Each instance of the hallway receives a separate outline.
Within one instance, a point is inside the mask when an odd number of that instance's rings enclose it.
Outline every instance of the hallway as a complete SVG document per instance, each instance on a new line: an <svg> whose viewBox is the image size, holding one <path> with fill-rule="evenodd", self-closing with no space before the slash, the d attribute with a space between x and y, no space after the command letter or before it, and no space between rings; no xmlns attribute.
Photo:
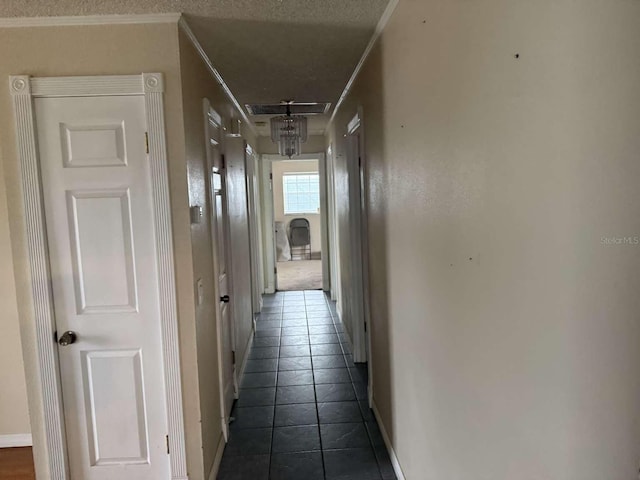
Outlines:
<svg viewBox="0 0 640 480"><path fill-rule="evenodd" d="M264 297L264 306L258 321L253 345L242 381L239 398L232 413L231 434L222 459L218 480L324 480L357 480L396 479L378 427L367 402L367 365L353 363L342 327L337 320L335 306L321 290L281 292Z"/></svg>

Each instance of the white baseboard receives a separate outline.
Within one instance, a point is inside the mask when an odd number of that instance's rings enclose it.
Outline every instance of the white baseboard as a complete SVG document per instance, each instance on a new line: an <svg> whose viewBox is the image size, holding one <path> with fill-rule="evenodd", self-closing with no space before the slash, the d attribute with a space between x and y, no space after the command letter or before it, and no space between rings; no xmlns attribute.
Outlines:
<svg viewBox="0 0 640 480"><path fill-rule="evenodd" d="M389 437L384 426L377 408L374 402L372 400L371 404L374 415L376 419L382 436L384 441L395 473L398 480L406 480L401 468L399 462L392 445Z"/></svg>
<svg viewBox="0 0 640 480"><path fill-rule="evenodd" d="M341 312L337 310L337 319L340 324L343 328L343 332L342 332L347 341L346 343L347 343L351 352L353 353L353 344L352 339L349 333L345 327L344 329L344 322L342 321L342 317Z"/></svg>
<svg viewBox="0 0 640 480"><path fill-rule="evenodd" d="M28 446L32 446L32 434L12 434L10 435L0 435L0 448L24 447Z"/></svg>
<svg viewBox="0 0 640 480"><path fill-rule="evenodd" d="M256 331L252 331L249 337L245 351L244 357L242 361L241 366L238 377L238 381L239 381L243 378L247 362L249 358L250 353L253 343L255 332Z"/></svg>
<svg viewBox="0 0 640 480"><path fill-rule="evenodd" d="M208 477L208 480L216 480L217 474L218 474L221 461L225 447L226 443L225 442L224 435L220 435L220 437L213 465Z"/></svg>

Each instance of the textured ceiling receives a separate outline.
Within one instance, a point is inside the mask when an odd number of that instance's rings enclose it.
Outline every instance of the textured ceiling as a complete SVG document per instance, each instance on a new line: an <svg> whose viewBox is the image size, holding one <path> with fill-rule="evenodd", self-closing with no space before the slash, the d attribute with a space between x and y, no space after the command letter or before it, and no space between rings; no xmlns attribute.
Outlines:
<svg viewBox="0 0 640 480"><path fill-rule="evenodd" d="M389 0L190 0L182 1L160 0L0 0L0 17L62 16L108 14L182 12L199 41L241 105L248 103L273 103L285 99L293 99L300 102L325 101L335 104L362 54ZM327 115L310 119L310 133L318 133L323 130ZM266 129L259 128L261 133L266 134Z"/></svg>

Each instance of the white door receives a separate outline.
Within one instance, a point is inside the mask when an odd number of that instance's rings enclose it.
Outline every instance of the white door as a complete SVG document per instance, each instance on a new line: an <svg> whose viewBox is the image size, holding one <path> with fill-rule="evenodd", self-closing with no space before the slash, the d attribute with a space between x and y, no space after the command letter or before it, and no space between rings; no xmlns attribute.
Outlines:
<svg viewBox="0 0 640 480"><path fill-rule="evenodd" d="M35 99L35 107L51 268L70 471L72 480L99 480L130 479L149 480L168 479L170 475L167 447L167 427L159 310L158 277L156 262L150 172L145 144L146 122L144 96L109 96L104 97L49 98ZM75 332L75 340L67 331Z"/></svg>
<svg viewBox="0 0 640 480"><path fill-rule="evenodd" d="M219 372L221 387L222 424L225 440L228 440L228 426L236 388L234 371L235 367L235 361L233 349L233 333L229 285L230 281L228 251L228 222L226 190L226 173L220 151L220 141L221 135L220 118L214 110L209 110L207 117L208 149L208 166L211 173L210 183L212 210L212 224L215 247L215 269L218 279L219 308L218 313L218 332Z"/></svg>
<svg viewBox="0 0 640 480"><path fill-rule="evenodd" d="M363 230L363 224L365 200L363 196L363 175L360 142L360 127L350 133L348 138L350 143L349 148L350 153L348 161L349 179L349 206L351 261L352 276L350 284L345 290L349 292L348 299L343 296L343 301L349 301L352 318L353 344L353 356L355 362L367 362L366 337L365 285L366 240Z"/></svg>

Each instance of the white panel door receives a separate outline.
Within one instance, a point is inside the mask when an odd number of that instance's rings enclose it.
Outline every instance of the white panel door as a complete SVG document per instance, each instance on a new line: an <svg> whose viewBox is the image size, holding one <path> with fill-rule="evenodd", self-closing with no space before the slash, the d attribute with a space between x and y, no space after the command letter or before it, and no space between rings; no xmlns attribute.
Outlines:
<svg viewBox="0 0 640 480"><path fill-rule="evenodd" d="M69 459L72 480L168 479L170 475L166 436L167 428L159 311L158 276L156 261L150 173L145 144L146 127L144 96L110 96L36 99L35 106L51 267Z"/></svg>
<svg viewBox="0 0 640 480"><path fill-rule="evenodd" d="M218 263L218 286L220 297L219 301L220 345L222 392L223 413L225 428L227 428L235 394L234 369L235 369L232 336L232 316L230 310L229 273L228 269L229 265L226 244L226 232L224 214L225 210L224 183L222 175L216 171L213 175L214 182L221 188L216 188L214 194L215 203L214 208L214 224Z"/></svg>
<svg viewBox="0 0 640 480"><path fill-rule="evenodd" d="M229 255L233 294L232 299L233 311L234 343L237 360L240 365L244 360L250 338L253 334L253 318L251 274L248 205L246 174L246 143L242 137L225 137L225 191L227 198L229 245Z"/></svg>
<svg viewBox="0 0 640 480"><path fill-rule="evenodd" d="M221 129L220 124L220 118L213 110L209 110L207 117L207 149L208 167L210 174L210 201L212 205L212 232L215 245L215 270L218 280L219 305L217 322L219 373L221 395L222 421L222 428L226 441L229 435L228 428L231 411L236 391L235 366L231 304L228 237L228 221L225 170L220 150Z"/></svg>

